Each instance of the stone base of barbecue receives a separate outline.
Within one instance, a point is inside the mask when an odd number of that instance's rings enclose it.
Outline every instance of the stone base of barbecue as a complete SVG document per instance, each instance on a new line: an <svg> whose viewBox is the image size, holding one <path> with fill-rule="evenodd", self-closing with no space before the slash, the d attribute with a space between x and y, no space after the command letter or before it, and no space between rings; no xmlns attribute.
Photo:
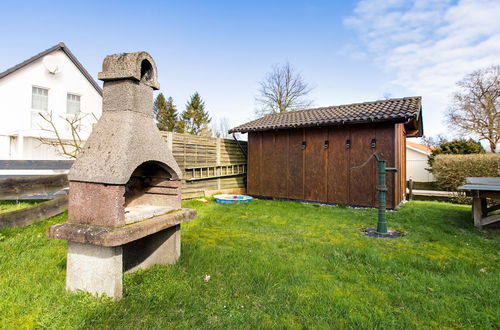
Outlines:
<svg viewBox="0 0 500 330"><path fill-rule="evenodd" d="M95 294L104 294L115 299L120 299L122 296L123 251L121 246L113 247L96 246L96 245L68 242L66 285L67 290L72 291L84 291Z"/></svg>
<svg viewBox="0 0 500 330"><path fill-rule="evenodd" d="M181 242L181 236L180 225L177 225L159 232L129 243L123 246L123 270L126 272L132 272L141 269L145 269L155 265L173 264L176 263L180 256Z"/></svg>
<svg viewBox="0 0 500 330"><path fill-rule="evenodd" d="M84 291L99 295L104 294L115 299L120 299L122 295L122 272L131 272L141 269L145 269L154 265L175 264L180 256L180 224L159 232L121 246L110 247L79 243L72 242L68 243L66 286L69 291Z"/></svg>
<svg viewBox="0 0 500 330"><path fill-rule="evenodd" d="M67 223L55 224L49 228L49 237L68 240L67 273L66 287L70 291L84 291L96 294L104 294L115 299L120 299L122 295L122 277L124 272L130 272L151 267L158 264L174 264L180 256L181 241L180 224L195 217L197 212L192 209L182 209L119 228L114 228Z"/></svg>

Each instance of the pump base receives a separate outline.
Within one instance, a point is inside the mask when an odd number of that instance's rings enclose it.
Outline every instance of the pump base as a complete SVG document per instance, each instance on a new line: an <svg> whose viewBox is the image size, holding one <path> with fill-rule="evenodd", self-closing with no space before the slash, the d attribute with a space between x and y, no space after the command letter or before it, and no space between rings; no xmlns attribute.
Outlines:
<svg viewBox="0 0 500 330"><path fill-rule="evenodd" d="M389 229L387 233L379 233L377 232L377 228L362 228L361 230L366 236L378 238L395 238L405 236L405 234L399 231L395 230L390 230Z"/></svg>

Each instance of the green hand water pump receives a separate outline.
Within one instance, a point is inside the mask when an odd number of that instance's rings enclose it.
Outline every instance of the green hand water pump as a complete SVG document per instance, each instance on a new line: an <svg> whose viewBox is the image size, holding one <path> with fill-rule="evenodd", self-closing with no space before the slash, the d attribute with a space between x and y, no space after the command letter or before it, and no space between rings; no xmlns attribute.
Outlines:
<svg viewBox="0 0 500 330"><path fill-rule="evenodd" d="M397 172L397 168L386 167L386 161L382 159L382 154L378 152L374 152L362 165L356 166L350 169L357 169L365 166L373 157L377 161L378 169L378 184L377 188L378 192L378 199L379 203L378 210L378 221L377 226L376 233L381 235L385 235L389 234L387 226L386 215L386 195L388 189L386 183L386 172Z"/></svg>
<svg viewBox="0 0 500 330"><path fill-rule="evenodd" d="M376 151L373 155L377 161L378 169L378 184L377 189L379 193L378 221L377 226L377 234L386 234L388 233L386 217L386 195L387 191L386 178L386 172L397 172L397 168L386 167L386 161L381 159L381 155Z"/></svg>

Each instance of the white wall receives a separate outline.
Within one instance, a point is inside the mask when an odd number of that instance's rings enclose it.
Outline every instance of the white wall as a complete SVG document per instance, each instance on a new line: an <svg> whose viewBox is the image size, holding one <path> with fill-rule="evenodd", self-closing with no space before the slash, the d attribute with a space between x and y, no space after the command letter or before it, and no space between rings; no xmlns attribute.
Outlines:
<svg viewBox="0 0 500 330"><path fill-rule="evenodd" d="M406 154L407 160L407 180L411 179L417 182L430 182L435 181L431 173L430 173L425 169L429 167L427 162L428 158L428 155L414 150L407 147Z"/></svg>
<svg viewBox="0 0 500 330"><path fill-rule="evenodd" d="M11 138L8 136L0 136L0 159L10 159L10 150Z"/></svg>
<svg viewBox="0 0 500 330"><path fill-rule="evenodd" d="M102 97L85 77L71 61L62 50L57 50L48 55L57 58L59 70L56 74L50 74L44 66L42 58L0 79L0 159L61 159L65 158L45 146L39 147L36 140L28 137L36 137L41 135L50 136L51 134L43 133L38 125L32 125L32 113L31 109L32 95L32 86L48 88L48 110L53 113L53 117L58 129L65 138L70 138L69 126L62 117L66 115L67 99L67 93L81 95L80 104L81 112L88 114L93 113L98 119L102 111ZM82 122L81 136L85 140L90 133L94 119L92 115L87 115ZM23 150L18 150L18 135L24 136ZM10 150L6 150L8 144Z"/></svg>

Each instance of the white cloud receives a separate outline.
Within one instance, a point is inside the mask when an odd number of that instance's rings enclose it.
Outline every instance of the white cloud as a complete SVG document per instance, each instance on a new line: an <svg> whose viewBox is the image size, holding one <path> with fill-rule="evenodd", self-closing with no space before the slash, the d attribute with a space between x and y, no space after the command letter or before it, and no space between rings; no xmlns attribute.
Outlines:
<svg viewBox="0 0 500 330"><path fill-rule="evenodd" d="M346 25L355 29L359 34L361 45L360 50L372 54L377 64L386 69L393 78L392 84L402 86L410 92L423 96L427 133L432 135L446 131L442 116L448 104L456 82L472 71L494 64L500 64L500 0L461 0L457 1L441 0L362 0L357 5L352 16L345 20Z"/></svg>
<svg viewBox="0 0 500 330"><path fill-rule="evenodd" d="M347 44L337 51L337 54L344 56L346 56L354 60L357 60L362 61L367 59L367 54L354 45L350 44Z"/></svg>

